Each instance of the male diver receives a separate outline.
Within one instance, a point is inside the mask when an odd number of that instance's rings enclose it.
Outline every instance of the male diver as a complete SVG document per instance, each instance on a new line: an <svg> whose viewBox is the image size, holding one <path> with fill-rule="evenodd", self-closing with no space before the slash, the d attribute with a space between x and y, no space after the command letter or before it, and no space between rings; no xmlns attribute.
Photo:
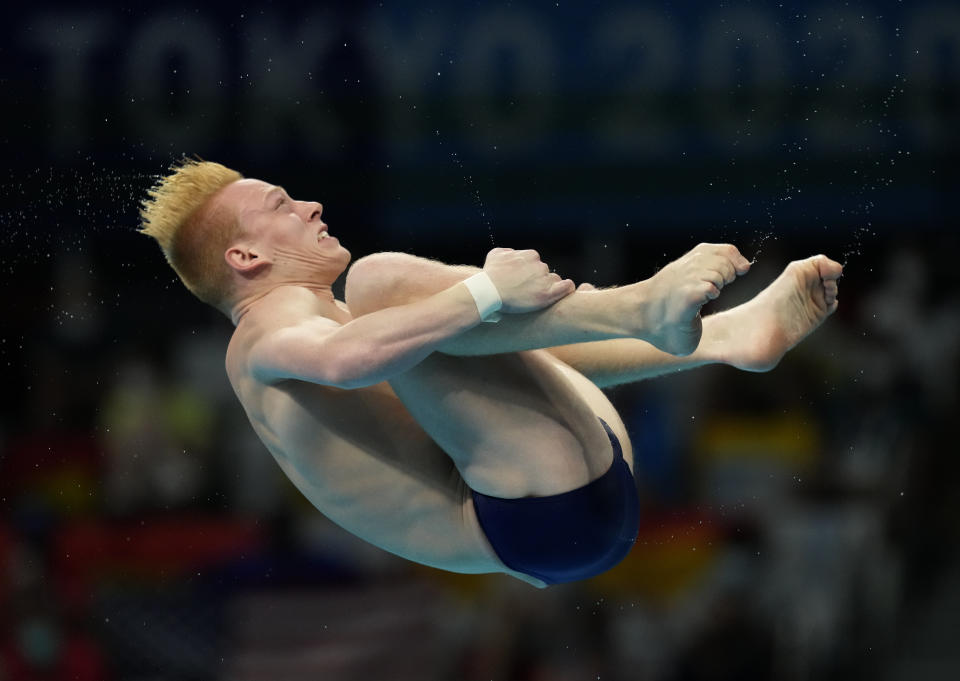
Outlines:
<svg viewBox="0 0 960 681"><path fill-rule="evenodd" d="M822 255L791 263L775 281L747 303L701 319L700 308L751 266L732 244L701 244L647 280L599 291L552 274L534 250L492 249L482 268L452 266L402 253L376 253L360 259L347 272L344 301L336 300L330 288L351 262L351 255L322 220L322 204L295 200L281 188L211 162L183 160L152 188L141 209L142 232L156 239L172 267L190 291L228 316L236 327L226 352L226 372L253 428L286 475L319 510L348 531L385 550L423 564L463 573L503 572L536 586L586 579L610 568L627 555L639 529L631 444L624 425L602 388L712 363L721 363L749 371L767 371L836 310L840 264Z"/></svg>

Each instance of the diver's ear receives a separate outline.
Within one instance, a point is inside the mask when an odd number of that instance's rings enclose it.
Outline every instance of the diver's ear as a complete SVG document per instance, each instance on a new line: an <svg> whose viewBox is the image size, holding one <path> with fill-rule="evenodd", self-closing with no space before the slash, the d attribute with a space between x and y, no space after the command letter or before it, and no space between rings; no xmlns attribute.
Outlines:
<svg viewBox="0 0 960 681"><path fill-rule="evenodd" d="M224 257L228 265L235 271L244 276L250 276L257 273L270 264L269 259L264 256L257 247L241 243L230 247L224 252Z"/></svg>

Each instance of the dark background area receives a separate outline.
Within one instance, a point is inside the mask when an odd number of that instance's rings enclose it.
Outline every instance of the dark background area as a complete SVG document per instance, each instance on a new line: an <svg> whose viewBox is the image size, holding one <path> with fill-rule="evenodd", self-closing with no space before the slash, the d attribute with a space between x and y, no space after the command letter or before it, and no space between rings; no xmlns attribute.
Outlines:
<svg viewBox="0 0 960 681"><path fill-rule="evenodd" d="M408 3L302 4L209 5L30 3L5 9L0 30L2 295L0 454L0 679L650 679L954 679L960 671L960 518L955 437L960 337L957 207L960 100L960 8L950 3ZM188 296L152 242L135 233L137 204L158 175L183 154L195 154L284 186L293 197L324 202L324 219L355 257L386 249L479 266L492 245L535 249L562 275L604 286L642 280L701 241L734 243L756 263L749 276L727 288L710 312L745 301L791 261L822 251L845 264L838 313L767 375L713 367L612 390L634 442L644 512L638 546L622 565L592 581L537 591L501 576L456 576L413 566L365 545L323 519L283 478L247 424L221 369L230 322Z"/></svg>

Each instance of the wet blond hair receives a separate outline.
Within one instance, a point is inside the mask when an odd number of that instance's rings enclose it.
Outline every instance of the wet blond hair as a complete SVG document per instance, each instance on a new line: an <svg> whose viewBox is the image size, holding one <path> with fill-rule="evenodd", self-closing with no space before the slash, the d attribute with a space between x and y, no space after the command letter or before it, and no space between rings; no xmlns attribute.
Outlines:
<svg viewBox="0 0 960 681"><path fill-rule="evenodd" d="M140 232L155 239L159 244L167 260L186 287L201 300L225 312L233 291L232 272L224 257L225 250L241 233L236 215L226 207L211 206L211 198L226 186L243 178L241 174L220 164L199 159L184 158L170 166L171 173L161 178L148 192L148 198L142 201L140 211L141 225Z"/></svg>

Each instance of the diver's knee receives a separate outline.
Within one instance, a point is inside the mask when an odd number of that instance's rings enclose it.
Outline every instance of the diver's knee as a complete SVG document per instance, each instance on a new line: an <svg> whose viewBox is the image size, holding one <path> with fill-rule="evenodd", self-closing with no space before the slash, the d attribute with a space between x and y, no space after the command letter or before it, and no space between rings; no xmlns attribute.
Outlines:
<svg viewBox="0 0 960 681"><path fill-rule="evenodd" d="M379 252L365 256L354 262L347 274L345 285L345 297L347 305L355 317L398 304L392 300L400 274L414 256L408 254L395 252Z"/></svg>

